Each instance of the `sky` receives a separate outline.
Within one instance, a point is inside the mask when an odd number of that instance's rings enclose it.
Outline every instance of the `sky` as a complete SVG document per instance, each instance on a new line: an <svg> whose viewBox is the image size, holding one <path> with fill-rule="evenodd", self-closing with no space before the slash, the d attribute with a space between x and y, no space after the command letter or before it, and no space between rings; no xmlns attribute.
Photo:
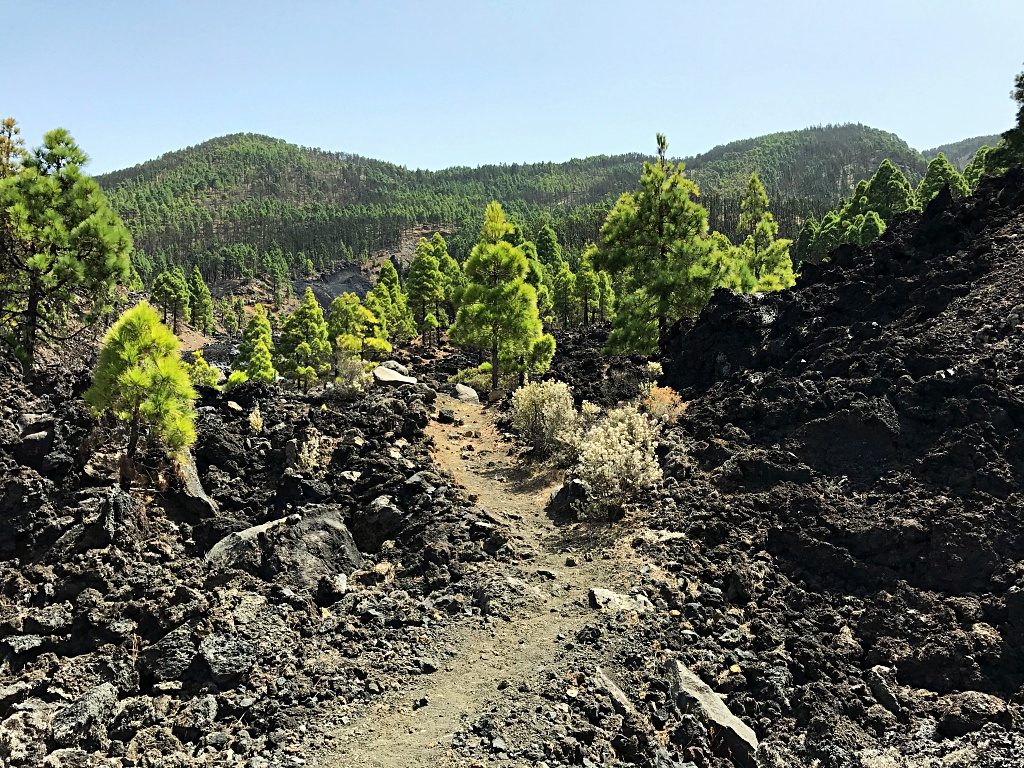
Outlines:
<svg viewBox="0 0 1024 768"><path fill-rule="evenodd" d="M255 132L305 145L377 158L416 168L541 161L654 150L656 131L667 134L672 156L691 156L732 140L819 124L857 122L894 132L919 149L1009 128L1016 112L1009 95L1014 75L1024 67L1024 0L759 0L634 0L382 1L147 0L103 1L0 0L6 73L0 82L0 116L15 116L30 147L50 128L66 127L92 159L91 173L115 170L227 133Z"/></svg>

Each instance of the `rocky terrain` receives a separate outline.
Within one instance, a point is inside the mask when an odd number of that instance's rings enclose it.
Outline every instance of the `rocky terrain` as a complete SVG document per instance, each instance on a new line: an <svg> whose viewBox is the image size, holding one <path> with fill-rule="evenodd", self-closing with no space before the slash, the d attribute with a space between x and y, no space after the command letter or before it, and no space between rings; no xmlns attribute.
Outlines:
<svg viewBox="0 0 1024 768"><path fill-rule="evenodd" d="M194 459L171 468L154 447L140 461L142 476L129 492L118 487L110 425L97 424L78 398L89 376L55 368L27 383L12 362L0 366L0 766L639 766L941 768L1024 765L1024 443L1024 176L1016 172L958 203L941 194L924 213L897 220L877 244L838 251L828 264L806 268L796 290L759 297L718 293L695 324L680 328L664 359L665 378L690 404L658 448L666 477L643 506L611 525L574 519L557 468L528 462L499 415L446 382L472 359L420 349L404 352L366 395L349 401L328 391L306 397L246 384L227 395L203 392ZM551 375L571 383L577 398L609 405L634 395L647 361L599 357L604 330L563 337Z"/></svg>

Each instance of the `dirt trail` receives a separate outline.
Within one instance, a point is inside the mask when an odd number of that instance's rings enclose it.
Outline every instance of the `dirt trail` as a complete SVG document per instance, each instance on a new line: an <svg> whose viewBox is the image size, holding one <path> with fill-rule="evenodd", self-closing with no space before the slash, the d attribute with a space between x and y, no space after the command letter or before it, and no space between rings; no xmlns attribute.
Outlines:
<svg viewBox="0 0 1024 768"><path fill-rule="evenodd" d="M492 414L476 404L467 404L442 396L441 407L453 409L460 426L432 423L427 431L434 439L433 457L440 470L448 471L474 502L498 523L508 525L521 560L515 567L493 559L486 562L495 579L508 579L517 585L526 599L516 605L508 619L458 628L436 650L450 654L436 672L418 677L418 684L386 700L334 734L335 749L310 763L321 767L400 768L470 765L451 749L451 736L503 696L513 700L527 692L561 648L595 614L588 601L591 586L621 589L633 570L614 550L591 555L569 544L544 511L551 492L559 480L557 473L538 474L522 469L493 422Z"/></svg>

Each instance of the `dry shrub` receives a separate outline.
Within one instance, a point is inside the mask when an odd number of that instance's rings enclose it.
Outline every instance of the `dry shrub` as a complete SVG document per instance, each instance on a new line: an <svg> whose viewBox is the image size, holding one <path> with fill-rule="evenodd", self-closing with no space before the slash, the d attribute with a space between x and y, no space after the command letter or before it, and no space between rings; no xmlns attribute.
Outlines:
<svg viewBox="0 0 1024 768"><path fill-rule="evenodd" d="M530 383L516 390L513 395L511 420L513 425L533 447L538 454L547 455L573 450L578 441L579 419L569 387L564 382L542 381Z"/></svg>
<svg viewBox="0 0 1024 768"><path fill-rule="evenodd" d="M671 424L677 421L686 411L687 405L676 391L669 387L652 386L644 393L641 399L641 403L643 410L655 419L664 424Z"/></svg>
<svg viewBox="0 0 1024 768"><path fill-rule="evenodd" d="M627 405L613 410L588 431L579 448L579 460L575 473L587 490L588 508L594 513L604 513L609 516L653 487L663 476L655 452L659 429L658 424L634 405Z"/></svg>

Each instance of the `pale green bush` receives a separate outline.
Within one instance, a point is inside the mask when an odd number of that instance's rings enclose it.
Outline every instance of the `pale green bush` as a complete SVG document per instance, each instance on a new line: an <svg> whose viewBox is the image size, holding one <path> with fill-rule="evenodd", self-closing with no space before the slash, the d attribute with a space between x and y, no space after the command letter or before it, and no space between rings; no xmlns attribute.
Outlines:
<svg viewBox="0 0 1024 768"><path fill-rule="evenodd" d="M515 391L512 397L512 407L511 420L513 425L540 455L549 455L561 452L574 452L579 443L580 417L575 409L571 391L564 382L542 381L529 383Z"/></svg>
<svg viewBox="0 0 1024 768"><path fill-rule="evenodd" d="M603 512L610 515L652 488L661 478L662 474L655 452L659 429L657 424L633 404L614 409L588 431L581 442L575 474L587 490L587 506L593 513Z"/></svg>
<svg viewBox="0 0 1024 768"><path fill-rule="evenodd" d="M337 375L334 382L336 390L344 397L353 397L365 391L372 381L372 375L367 369L367 365L360 359L356 357L339 357L337 364Z"/></svg>

